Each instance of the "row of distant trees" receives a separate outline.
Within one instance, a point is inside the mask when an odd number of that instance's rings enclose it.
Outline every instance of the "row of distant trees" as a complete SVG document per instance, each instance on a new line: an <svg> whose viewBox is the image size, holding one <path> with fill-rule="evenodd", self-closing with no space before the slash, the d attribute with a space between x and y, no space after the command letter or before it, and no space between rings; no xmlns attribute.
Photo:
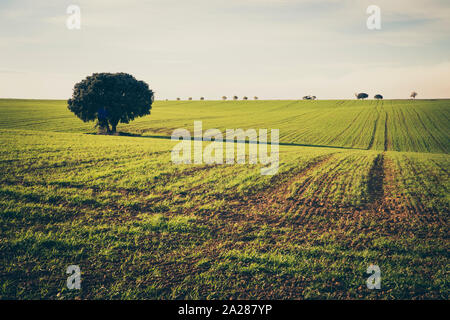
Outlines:
<svg viewBox="0 0 450 320"><path fill-rule="evenodd" d="M363 100L369 97L370 96L366 93L355 93L355 97L359 100L359 99ZM317 98L316 96L312 95L307 95L302 97L303 100L316 100ZM378 100L382 100L383 96L380 94L374 94L374 99ZM414 91L410 94L410 97L414 99L417 97L418 93ZM235 100L239 100L239 96L233 96L232 99ZM229 98L226 96L222 96L222 100L226 100ZM246 96L242 97L242 100L246 100L250 99ZM258 96L254 96L253 100L258 100ZM205 98L200 96L200 100L205 100ZM189 101L194 100L192 99L194 98L190 97L188 99ZM176 100L179 101L182 99L178 97Z"/></svg>
<svg viewBox="0 0 450 320"><path fill-rule="evenodd" d="M370 96L366 93L355 93L355 97L358 99L362 99L363 100L369 97ZM375 96L374 94L374 99L380 100L384 98L383 97L381 94L376 94ZM413 91L410 95L411 98L415 99L418 94L417 92Z"/></svg>
<svg viewBox="0 0 450 320"><path fill-rule="evenodd" d="M237 100L240 98L237 96L233 96L232 98L233 100ZM222 100L226 100L229 98L226 96L222 96ZM250 99L246 96L242 97L243 100L247 100ZM253 97L254 100L258 100L259 98L256 96ZM194 99L191 97L188 98L189 102L190 101ZM205 98L204 97L200 97L200 100L205 100ZM182 99L178 97L178 98L175 99L178 101L179 101Z"/></svg>

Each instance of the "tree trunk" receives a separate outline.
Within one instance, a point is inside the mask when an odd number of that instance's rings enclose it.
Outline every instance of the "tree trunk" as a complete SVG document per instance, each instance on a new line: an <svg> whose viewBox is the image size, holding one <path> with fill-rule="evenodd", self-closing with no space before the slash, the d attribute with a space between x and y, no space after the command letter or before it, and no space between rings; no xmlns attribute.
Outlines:
<svg viewBox="0 0 450 320"><path fill-rule="evenodd" d="M110 121L111 127L111 134L115 134L116 133L118 121Z"/></svg>
<svg viewBox="0 0 450 320"><path fill-rule="evenodd" d="M110 134L110 128L107 120L101 119L99 117L98 121L98 125L99 129L103 130L103 133L105 129L106 131L107 132L105 133Z"/></svg>

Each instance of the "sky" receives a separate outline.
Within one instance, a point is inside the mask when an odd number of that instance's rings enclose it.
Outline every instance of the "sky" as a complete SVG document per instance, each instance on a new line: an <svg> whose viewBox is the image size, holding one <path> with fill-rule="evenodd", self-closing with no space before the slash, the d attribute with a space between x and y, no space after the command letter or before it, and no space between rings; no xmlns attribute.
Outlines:
<svg viewBox="0 0 450 320"><path fill-rule="evenodd" d="M380 92L385 98L408 98L412 90L419 92L418 98L450 98L450 0L181 0L54 0L0 0L0 98L69 99L75 84L94 72L127 72L148 83L158 99L195 98L218 99L223 96L257 96L261 99L297 99L310 94L322 99L353 99L355 92L365 92L372 96ZM370 30L365 23L370 16L366 11L371 4L380 7L381 30ZM69 5L79 5L81 21L80 29L69 30L66 25Z"/></svg>

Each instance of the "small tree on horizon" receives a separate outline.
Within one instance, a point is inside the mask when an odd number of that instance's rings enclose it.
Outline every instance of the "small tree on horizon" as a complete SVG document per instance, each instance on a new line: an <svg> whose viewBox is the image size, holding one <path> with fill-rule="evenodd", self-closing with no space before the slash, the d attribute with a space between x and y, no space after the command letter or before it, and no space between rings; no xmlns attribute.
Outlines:
<svg viewBox="0 0 450 320"><path fill-rule="evenodd" d="M374 97L374 99L381 100L383 99L383 96L380 94L376 94Z"/></svg>
<svg viewBox="0 0 450 320"><path fill-rule="evenodd" d="M188 100L190 101L194 98L191 97L189 97Z"/></svg>
<svg viewBox="0 0 450 320"><path fill-rule="evenodd" d="M144 81L139 81L131 75L126 73L94 73L75 85L72 97L68 101L68 109L84 122L97 121L96 126L104 130L109 134L116 133L118 123L128 123L138 117L149 115L154 99L154 93Z"/></svg>
<svg viewBox="0 0 450 320"><path fill-rule="evenodd" d="M243 100L248 100L248 97L245 96L244 95Z"/></svg>
<svg viewBox="0 0 450 320"><path fill-rule="evenodd" d="M254 100L258 100L258 97L256 96L254 96Z"/></svg>
<svg viewBox="0 0 450 320"><path fill-rule="evenodd" d="M222 100L227 100L227 97L226 96L222 96Z"/></svg>
<svg viewBox="0 0 450 320"><path fill-rule="evenodd" d="M206 98L202 97L201 96L200 100L204 100Z"/></svg>
<svg viewBox="0 0 450 320"><path fill-rule="evenodd" d="M238 96L234 96L233 99L234 100L238 100Z"/></svg>
<svg viewBox="0 0 450 320"><path fill-rule="evenodd" d="M415 99L418 94L417 92L413 91L410 96L411 98Z"/></svg>
<svg viewBox="0 0 450 320"><path fill-rule="evenodd" d="M366 93L355 93L355 95L358 100L360 99L364 100L364 99L368 98L368 94Z"/></svg>

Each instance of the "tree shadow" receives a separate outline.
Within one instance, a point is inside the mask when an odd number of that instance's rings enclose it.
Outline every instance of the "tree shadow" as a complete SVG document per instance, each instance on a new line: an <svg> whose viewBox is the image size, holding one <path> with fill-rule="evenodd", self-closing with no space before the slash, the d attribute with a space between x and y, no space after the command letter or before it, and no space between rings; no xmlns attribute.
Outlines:
<svg viewBox="0 0 450 320"><path fill-rule="evenodd" d="M309 147L324 148L328 148L348 150L367 150L369 149L362 148L350 147L338 146L326 145L310 144L292 143L282 142L277 143L281 146L292 146ZM155 135L145 135L126 132L118 132L114 135L109 136L123 136L127 137L146 138L162 139L171 140L171 136ZM251 144L258 144L261 142L255 142L247 140L228 140L224 139L223 143L228 142L242 143ZM84 133L91 135L106 135L108 134L88 133ZM195 137L191 137L190 140L194 141L197 140ZM263 144L271 145L270 141Z"/></svg>

